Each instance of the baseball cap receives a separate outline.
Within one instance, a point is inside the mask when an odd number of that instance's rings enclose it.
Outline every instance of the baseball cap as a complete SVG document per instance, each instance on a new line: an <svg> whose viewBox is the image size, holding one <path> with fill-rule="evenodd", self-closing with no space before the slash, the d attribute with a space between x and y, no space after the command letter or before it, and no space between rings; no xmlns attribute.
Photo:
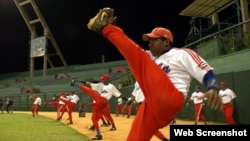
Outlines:
<svg viewBox="0 0 250 141"><path fill-rule="evenodd" d="M142 35L142 39L145 41L149 41L150 38L158 38L163 37L169 40L173 43L173 37L171 31L165 28L161 27L157 27L153 29L151 33L147 33Z"/></svg>
<svg viewBox="0 0 250 141"><path fill-rule="evenodd" d="M200 86L197 86L194 88L201 89Z"/></svg>
<svg viewBox="0 0 250 141"><path fill-rule="evenodd" d="M111 77L107 74L103 74L100 78L102 79L100 80L108 79Z"/></svg>
<svg viewBox="0 0 250 141"><path fill-rule="evenodd" d="M222 85L226 85L226 82L224 81L222 81L218 84Z"/></svg>

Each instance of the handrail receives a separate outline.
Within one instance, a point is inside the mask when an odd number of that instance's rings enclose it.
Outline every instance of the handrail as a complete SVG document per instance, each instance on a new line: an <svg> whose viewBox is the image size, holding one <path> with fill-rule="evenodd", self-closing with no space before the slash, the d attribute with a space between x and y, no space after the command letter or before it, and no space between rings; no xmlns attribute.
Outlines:
<svg viewBox="0 0 250 141"><path fill-rule="evenodd" d="M241 25L248 23L250 23L250 20L245 20L247 21L241 22L239 23L224 29L214 33L206 36L195 41L191 43L187 44L184 46L182 47L187 47L185 48L191 47L191 46L203 41L210 38L220 34L226 31L228 31L232 29L240 26Z"/></svg>

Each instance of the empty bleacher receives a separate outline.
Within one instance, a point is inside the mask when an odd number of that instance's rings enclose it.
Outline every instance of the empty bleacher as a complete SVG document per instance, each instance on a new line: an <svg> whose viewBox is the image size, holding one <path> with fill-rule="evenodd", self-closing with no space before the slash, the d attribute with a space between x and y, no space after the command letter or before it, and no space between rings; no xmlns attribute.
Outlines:
<svg viewBox="0 0 250 141"><path fill-rule="evenodd" d="M29 96L34 94L32 91L27 93L23 93L23 89L28 86L35 89L39 89L42 95L43 102L53 100L58 92L63 91L74 91L78 94L81 99L81 103L88 103L91 99L85 94L80 90L74 87L70 86L71 78L75 77L84 80L95 82L99 81L100 76L105 73L109 74L111 77L111 82L117 86L124 80L123 86L119 88L125 87L129 85L133 85L133 82L131 80L133 80L132 76L125 61L121 60L122 61L118 61L103 63L92 64L86 65L78 65L65 67L61 67L48 69L47 75L45 76L42 75L42 70L36 70L34 73L34 77L29 77L29 72L25 72L4 74L0 75L0 96L4 98L9 97L13 98L15 102L15 110L29 110L31 103ZM69 77L63 78L56 78L57 73L64 73ZM42 110L53 110L49 107L42 107ZM20 82L16 80L21 78L24 80ZM130 77L130 83L127 82L129 76Z"/></svg>

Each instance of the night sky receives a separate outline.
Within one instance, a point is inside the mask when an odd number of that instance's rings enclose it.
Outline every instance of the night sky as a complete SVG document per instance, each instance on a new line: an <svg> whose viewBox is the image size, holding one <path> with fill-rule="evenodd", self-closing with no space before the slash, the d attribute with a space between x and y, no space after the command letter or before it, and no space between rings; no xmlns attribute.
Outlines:
<svg viewBox="0 0 250 141"><path fill-rule="evenodd" d="M180 47L185 45L185 40L190 30L189 17L179 16L179 13L194 0L173 1L167 0L85 0L35 0L41 12L57 42L62 53L68 65L81 65L101 62L101 55L105 55L105 62L120 60L124 59L113 45L100 35L92 31L88 30L86 25L91 17L92 18L102 7L111 7L115 9L115 14L118 18L116 24L122 28L129 37L145 49L148 49L147 42L142 41L141 37L143 33L151 32L152 29L157 26L162 26L168 28L172 31L174 38L174 46ZM0 73L20 72L29 71L29 50L30 32L15 4L13 0L0 0L0 45L1 49L0 54L0 62L1 66ZM42 57L35 59L35 70L42 69ZM60 60L53 63L59 66L63 66Z"/></svg>

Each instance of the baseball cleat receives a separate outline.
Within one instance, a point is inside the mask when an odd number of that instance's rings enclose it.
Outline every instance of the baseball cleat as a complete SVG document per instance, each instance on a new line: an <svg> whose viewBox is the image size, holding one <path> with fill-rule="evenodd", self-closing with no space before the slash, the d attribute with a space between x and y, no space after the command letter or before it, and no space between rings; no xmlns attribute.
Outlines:
<svg viewBox="0 0 250 141"><path fill-rule="evenodd" d="M205 120L204 125L208 125L208 122L206 121Z"/></svg>
<svg viewBox="0 0 250 141"><path fill-rule="evenodd" d="M62 117L58 117L57 120L58 121L60 121Z"/></svg>
<svg viewBox="0 0 250 141"><path fill-rule="evenodd" d="M74 122L71 122L67 123L67 125L72 125L73 123Z"/></svg>
<svg viewBox="0 0 250 141"><path fill-rule="evenodd" d="M92 130L93 130L94 132L95 128L93 125L87 129Z"/></svg>
<svg viewBox="0 0 250 141"><path fill-rule="evenodd" d="M102 140L102 135L97 135L93 138L91 139L93 140Z"/></svg>
<svg viewBox="0 0 250 141"><path fill-rule="evenodd" d="M96 32L101 33L101 32L103 28L103 27L110 23L113 23L115 20L113 13L115 11L111 8L102 8L104 9L100 9L96 16L89 20L89 23L87 25L88 29L92 30Z"/></svg>
<svg viewBox="0 0 250 141"><path fill-rule="evenodd" d="M111 125L107 123L104 123L100 126L105 127L107 127Z"/></svg>
<svg viewBox="0 0 250 141"><path fill-rule="evenodd" d="M113 127L109 130L111 131L115 131L116 129L116 127Z"/></svg>
<svg viewBox="0 0 250 141"><path fill-rule="evenodd" d="M163 138L162 141L169 141L169 139L165 138Z"/></svg>
<svg viewBox="0 0 250 141"><path fill-rule="evenodd" d="M176 120L172 120L172 124L175 124L176 122Z"/></svg>

